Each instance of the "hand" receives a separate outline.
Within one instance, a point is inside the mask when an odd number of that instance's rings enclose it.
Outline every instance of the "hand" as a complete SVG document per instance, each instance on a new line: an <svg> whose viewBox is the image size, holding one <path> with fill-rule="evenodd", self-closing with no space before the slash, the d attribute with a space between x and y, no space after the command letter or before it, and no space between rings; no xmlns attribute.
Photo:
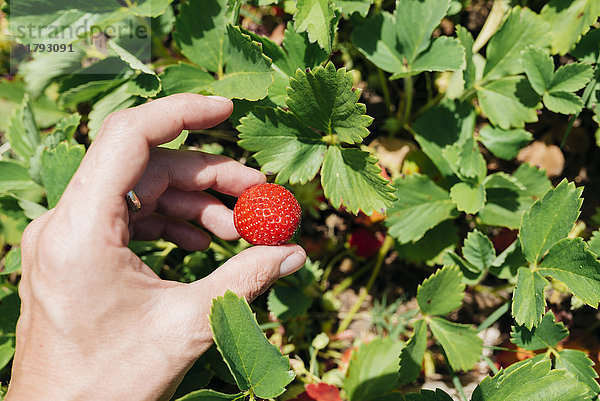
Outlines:
<svg viewBox="0 0 600 401"><path fill-rule="evenodd" d="M237 197L247 187L265 182L264 174L224 157L189 151L173 151L154 147L172 140L184 129L192 130L209 128L226 119L232 111L232 102L224 98L182 94L168 97L110 115L105 121L98 137L90 148L56 208L32 222L24 233L22 241L22 276L19 290L22 301L22 312L17 326L16 351L7 401L30 400L151 400L168 399L193 363L213 343L208 318L212 299L229 289L251 301L278 278L296 270L304 264L306 255L300 246L253 247L232 258L205 279L189 284L161 280L127 246L131 238L148 240L163 237L188 250L201 250L208 246L211 237L186 221L195 221L226 241L239 238L233 224L232 212L216 199L202 191L208 188ZM125 194L134 187L143 206L141 212L129 215Z"/></svg>

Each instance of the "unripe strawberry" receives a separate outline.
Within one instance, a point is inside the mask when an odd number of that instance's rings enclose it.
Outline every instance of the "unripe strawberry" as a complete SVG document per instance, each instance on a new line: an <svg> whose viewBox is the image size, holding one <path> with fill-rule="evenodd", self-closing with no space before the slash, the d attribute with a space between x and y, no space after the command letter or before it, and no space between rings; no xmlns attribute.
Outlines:
<svg viewBox="0 0 600 401"><path fill-rule="evenodd" d="M301 207L291 192L279 185L267 183L251 187L242 193L237 202L234 209L234 224L239 234L247 241L255 245L280 245L290 240L299 225L301 217Z"/></svg>

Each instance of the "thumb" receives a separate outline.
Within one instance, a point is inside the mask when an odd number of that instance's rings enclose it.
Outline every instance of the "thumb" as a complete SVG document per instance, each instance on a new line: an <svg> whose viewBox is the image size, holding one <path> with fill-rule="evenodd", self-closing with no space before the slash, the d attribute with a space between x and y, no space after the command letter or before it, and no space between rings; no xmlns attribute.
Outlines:
<svg viewBox="0 0 600 401"><path fill-rule="evenodd" d="M292 244L279 246L256 246L245 250L233 257L206 278L193 284L198 286L200 291L205 292L209 289L211 298L221 296L229 289L241 297L245 297L249 302L266 290L277 279L295 272L303 266L306 260L306 253L300 246Z"/></svg>

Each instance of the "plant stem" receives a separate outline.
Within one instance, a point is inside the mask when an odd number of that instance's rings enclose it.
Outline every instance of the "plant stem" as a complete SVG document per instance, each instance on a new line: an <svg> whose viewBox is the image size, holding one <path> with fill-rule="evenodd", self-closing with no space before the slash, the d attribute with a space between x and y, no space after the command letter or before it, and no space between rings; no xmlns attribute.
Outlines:
<svg viewBox="0 0 600 401"><path fill-rule="evenodd" d="M337 331L338 334L346 330L368 295L375 281L383 263L384 258L391 247L393 243L393 239L388 235L378 253L375 267L372 272L368 282L366 286L360 290L359 298L352 307L341 323Z"/></svg>
<svg viewBox="0 0 600 401"><path fill-rule="evenodd" d="M397 118L401 121L400 126L407 125L409 120L412 108L413 96L413 78L410 76L404 78L404 83L405 101L403 111L400 107L397 112Z"/></svg>
<svg viewBox="0 0 600 401"><path fill-rule="evenodd" d="M385 75L382 69L378 67L378 75L382 89L384 97L384 100L387 108L388 114L389 117L393 117L392 105L391 100L389 89Z"/></svg>
<svg viewBox="0 0 600 401"><path fill-rule="evenodd" d="M350 253L350 250L344 250L344 251L340 253L333 257L326 267L323 275L321 281L322 285L327 282L328 279L332 271L334 266L342 259Z"/></svg>
<svg viewBox="0 0 600 401"><path fill-rule="evenodd" d="M488 328L493 324L509 310L510 306L510 302L506 302L489 315L478 327L478 333Z"/></svg>
<svg viewBox="0 0 600 401"><path fill-rule="evenodd" d="M446 366L449 371L452 378L452 382L454 386L458 393L459 397L461 401L467 401L467 398L464 392L464 390L462 384L459 379L452 367L448 362L448 358L445 352L442 347L442 351L444 358L444 359Z"/></svg>
<svg viewBox="0 0 600 401"><path fill-rule="evenodd" d="M483 359L487 364L490 369L494 375L498 373L498 369L490 358L486 356L482 356Z"/></svg>
<svg viewBox="0 0 600 401"><path fill-rule="evenodd" d="M351 276L346 278L338 284L331 290L334 297L337 296L351 285L356 280L364 274L370 269L371 269L374 262L367 264Z"/></svg>

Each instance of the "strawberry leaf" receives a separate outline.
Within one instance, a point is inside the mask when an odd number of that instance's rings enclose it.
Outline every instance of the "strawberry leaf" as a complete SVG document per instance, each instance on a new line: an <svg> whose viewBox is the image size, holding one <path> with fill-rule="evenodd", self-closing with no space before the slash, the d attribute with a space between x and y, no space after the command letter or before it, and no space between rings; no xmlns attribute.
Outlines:
<svg viewBox="0 0 600 401"><path fill-rule="evenodd" d="M585 303L597 309L600 302L600 262L594 253L590 252L586 243L580 238L565 238L552 246L540 265L539 273L543 275L548 275L564 283L571 291L576 296Z"/></svg>
<svg viewBox="0 0 600 401"><path fill-rule="evenodd" d="M391 390L396 386L396 380L398 369L397 364L400 353L404 345L402 342L393 340L389 337L383 337L374 340L367 344L363 344L353 353L344 382L343 387L348 397L349 401L369 401L377 396L382 395Z"/></svg>
<svg viewBox="0 0 600 401"><path fill-rule="evenodd" d="M516 157L521 148L522 148L532 140L532 134L524 129L503 130L502 128L485 125L479 132L478 140L491 152L496 156L503 159L510 160Z"/></svg>
<svg viewBox="0 0 600 401"><path fill-rule="evenodd" d="M398 373L398 384L402 385L414 382L418 377L421 370L421 367L425 351L427 347L427 326L424 320L419 320L414 323L414 332L402 350L400 356L400 367Z"/></svg>
<svg viewBox="0 0 600 401"><path fill-rule="evenodd" d="M546 306L544 289L550 283L537 272L525 267L518 268L517 279L517 283L513 293L512 308L512 314L517 324L525 326L529 331L540 322Z"/></svg>
<svg viewBox="0 0 600 401"><path fill-rule="evenodd" d="M576 188L573 183L568 183L565 178L557 187L549 190L542 199L538 199L532 206L530 210L523 214L519 236L524 254L529 262L537 264L545 253L558 241L568 235L577 220L582 202L581 195L583 188Z"/></svg>
<svg viewBox="0 0 600 401"><path fill-rule="evenodd" d="M594 231L591 237L588 242L589 250L598 256L596 257L600 256L600 230L595 230L597 231Z"/></svg>
<svg viewBox="0 0 600 401"><path fill-rule="evenodd" d="M352 73L343 68L336 70L334 65L330 61L325 68L319 67L311 71L306 71L297 70L294 77L290 78L290 85L286 102L289 108L303 124L319 131L324 135L336 135L340 141L352 144L361 142L369 133L367 128L374 119L366 115L366 106L358 102L361 92L353 88L353 78Z"/></svg>
<svg viewBox="0 0 600 401"><path fill-rule="evenodd" d="M89 120L88 125L89 131L89 135L93 140L98 133L102 124L107 116L113 112L125 109L132 106L137 102L139 98L129 93L127 84L123 84L106 95L95 103L89 115Z"/></svg>
<svg viewBox="0 0 600 401"><path fill-rule="evenodd" d="M594 363L584 352L572 349L564 349L555 354L555 369L564 369L568 372L572 373L576 377L578 381L584 383L589 387L588 396L586 399L592 400L597 399L598 395L600 392L600 386L596 379L598 375L593 367Z"/></svg>
<svg viewBox="0 0 600 401"><path fill-rule="evenodd" d="M428 322L433 335L443 348L449 364L455 370L470 370L479 361L482 351L482 340L478 337L476 329L469 325L451 322L440 317L432 317Z"/></svg>
<svg viewBox="0 0 600 401"><path fill-rule="evenodd" d="M282 184L288 182L292 184L299 183L303 184L313 179L321 167L327 148L320 135L300 123L292 113L280 109L258 108L246 117L242 118L238 127L240 140L239 144L246 149L255 152L254 157L262 167L262 171L268 174L277 173L276 183Z"/></svg>
<svg viewBox="0 0 600 401"><path fill-rule="evenodd" d="M541 17L552 26L551 35L551 39L552 53L566 54L579 40L580 36L588 31L591 25L595 23L600 15L600 3L594 0L552 0L544 6L541 12Z"/></svg>
<svg viewBox="0 0 600 401"><path fill-rule="evenodd" d="M168 95L187 92L192 93L210 93L210 86L214 81L214 76L205 70L184 62L180 62L177 64L173 64L166 67L159 77L161 79L163 94Z"/></svg>
<svg viewBox="0 0 600 401"><path fill-rule="evenodd" d="M47 193L48 203L49 208L55 207L84 156L85 150L84 145L72 145L66 142L60 143L55 149L44 149L41 158L41 179Z"/></svg>
<svg viewBox="0 0 600 401"><path fill-rule="evenodd" d="M568 336L569 332L565 326L561 323L555 323L555 317L552 311L548 311L544 316L538 326L530 330L523 326L512 326L511 340L514 344L523 349L533 351L541 349L556 347L558 343Z"/></svg>
<svg viewBox="0 0 600 401"><path fill-rule="evenodd" d="M424 236L426 232L445 220L456 218L458 214L456 207L450 198L448 192L438 186L427 176L414 174L407 176L394 182L396 189L395 195L397 199L389 211L389 215L385 222L389 229L389 234L400 243L415 242Z"/></svg>
<svg viewBox="0 0 600 401"><path fill-rule="evenodd" d="M454 185L450 190L450 197L455 204L457 209L468 214L474 214L483 208L486 200L486 195L484 185L461 182Z"/></svg>
<svg viewBox="0 0 600 401"><path fill-rule="evenodd" d="M520 166L515 173L511 176L517 183L505 180L491 179L496 175L491 175L487 177L484 183L486 188L487 202L483 209L478 214L484 224L491 225L496 225L513 229L519 228L523 212L530 209L535 200L543 195L551 188L551 184L544 171L525 163Z"/></svg>
<svg viewBox="0 0 600 401"><path fill-rule="evenodd" d="M369 215L376 211L382 214L386 214L386 209L392 207L395 197L393 193L394 189L390 186L388 181L379 175L381 170L376 164L376 159L368 153L359 149L349 148L341 148L337 146L329 146L323 164L321 174L321 182L326 196L335 208L343 206L351 212L356 214L360 210Z"/></svg>
<svg viewBox="0 0 600 401"><path fill-rule="evenodd" d="M202 89L213 94L238 99L258 100L264 98L273 80L274 71L271 67L271 60L263 55L260 44L254 41L237 27L226 25L228 8L226 0L209 0L205 2L187 2L182 5L180 13L176 21L176 30L173 35L183 54L200 68L195 69L190 66L178 66L169 68L160 76L166 80L166 94L176 93L173 90L199 93ZM210 80L204 70L215 73L216 79ZM176 81L186 73L191 74L184 80ZM206 87L200 87L206 80Z"/></svg>
<svg viewBox="0 0 600 401"><path fill-rule="evenodd" d="M487 46L486 53L487 60L485 66L483 74L483 79L487 81L521 73L524 67L517 61L520 57L521 52L530 45L536 45L543 47L548 44L549 38L548 34L549 26L542 19L539 15L527 8L514 7L510 12L502 25L493 36Z"/></svg>
<svg viewBox="0 0 600 401"><path fill-rule="evenodd" d="M292 319L299 316L305 315L311 303L311 299L303 292L301 288L282 286L276 286L270 290L267 301L267 305L270 313L272 313L277 319L284 320Z"/></svg>
<svg viewBox="0 0 600 401"><path fill-rule="evenodd" d="M307 32L311 43L317 42L320 47L324 49L329 53L332 49L332 25L336 20L333 6L330 0L297 0L296 5L297 11L293 17L295 25L294 25L296 32Z"/></svg>
<svg viewBox="0 0 600 401"><path fill-rule="evenodd" d="M28 96L24 95L21 105L13 111L6 134L9 143L14 153L21 159L28 163L41 141L41 137L34 118L30 101Z"/></svg>
<svg viewBox="0 0 600 401"><path fill-rule="evenodd" d="M445 266L437 271L428 278L424 280L422 284L418 286L417 293L417 301L422 313L426 315L445 315L460 307L463 299L465 286L462 281L462 274L460 270L457 266Z"/></svg>
<svg viewBox="0 0 600 401"><path fill-rule="evenodd" d="M534 91L525 77L521 76L513 76L496 80L479 87L477 91L477 96L483 112L495 126L497 125L504 129L508 129L512 127L523 127L525 123L538 121L537 110L542 107L539 99L539 95Z"/></svg>
<svg viewBox="0 0 600 401"><path fill-rule="evenodd" d="M552 363L548 358L540 361L530 360L513 369L501 371L492 377L487 377L478 385L473 394L471 401L517 401L526 399L532 401L580 401L589 389L584 383L578 381L574 375L562 369L551 370Z"/></svg>
<svg viewBox="0 0 600 401"><path fill-rule="evenodd" d="M352 35L352 41L365 56L376 65L386 71L393 73L391 79L414 75L424 71L457 71L465 64L465 50L457 39L444 36L431 40L432 33L447 13L450 4L450 0L426 0L424 1L404 1L398 2L394 15L384 12L366 19L364 24L356 28ZM414 21L419 21L419 28L415 30ZM372 35L376 31L380 35Z"/></svg>
<svg viewBox="0 0 600 401"><path fill-rule="evenodd" d="M488 269L493 263L496 257L495 250L491 241L488 237L476 229L469 233L466 238L463 245L462 252L465 259L480 270Z"/></svg>
<svg viewBox="0 0 600 401"><path fill-rule="evenodd" d="M259 327L251 310L244 298L238 298L232 291L227 291L223 297L219 297L213 300L210 317L210 322L216 344L233 375L239 388L243 391L251 390L255 395L261 398L273 398L285 392L285 386L293 380L295 374L290 370L288 358L281 355L280 351L268 341Z"/></svg>

